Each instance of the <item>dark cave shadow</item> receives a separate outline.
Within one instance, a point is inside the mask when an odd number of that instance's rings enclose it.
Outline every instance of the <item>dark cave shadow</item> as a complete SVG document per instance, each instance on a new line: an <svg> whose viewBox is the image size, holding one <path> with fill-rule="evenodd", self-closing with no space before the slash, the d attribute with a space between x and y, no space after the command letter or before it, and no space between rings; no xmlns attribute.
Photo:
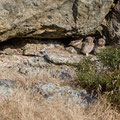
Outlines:
<svg viewBox="0 0 120 120"><path fill-rule="evenodd" d="M3 50L7 48L16 49L22 48L27 44L47 44L54 43L52 44L56 43L60 44L58 43L65 45L63 46L67 46L70 42L71 41L75 39L74 37L59 38L57 39L47 39L43 38L45 39L37 38L28 38L30 37L26 38L22 38L24 37L20 38L14 37L16 38L12 38L2 42L0 42L0 50Z"/></svg>

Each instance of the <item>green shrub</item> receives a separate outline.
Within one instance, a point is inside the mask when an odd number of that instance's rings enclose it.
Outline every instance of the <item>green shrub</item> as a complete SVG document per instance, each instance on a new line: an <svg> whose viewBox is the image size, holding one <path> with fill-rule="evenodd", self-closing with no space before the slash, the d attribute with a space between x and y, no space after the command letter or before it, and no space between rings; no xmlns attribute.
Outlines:
<svg viewBox="0 0 120 120"><path fill-rule="evenodd" d="M78 74L77 72L78 77L78 81L80 85L81 86L86 89L90 91L94 90L95 91L97 92L98 88L101 88L98 90L100 90L99 92L103 93L108 94L108 100L114 104L119 105L120 105L120 68L118 67L120 63L120 47L116 46L118 47L108 47L102 51L102 52L98 54L98 57L101 63L102 63L109 68L107 72L107 74L104 70L101 72L100 73L96 66L95 61L91 61L90 58L87 58L79 63L78 66Z"/></svg>
<svg viewBox="0 0 120 120"><path fill-rule="evenodd" d="M106 49L105 49L99 53L97 54L101 62L105 64L104 65L108 66L109 67L113 70L117 68L117 67L120 62L120 46L112 46L114 47L108 46L110 47L106 47Z"/></svg>
<svg viewBox="0 0 120 120"><path fill-rule="evenodd" d="M89 59L85 59L85 60L80 62L78 65L78 74L77 74L78 76L80 85L85 88L89 90L97 89L100 84L102 84L104 87L105 82L104 84L104 79L106 76L107 75L101 72L102 73L98 73L96 68L94 62L92 61L88 58Z"/></svg>

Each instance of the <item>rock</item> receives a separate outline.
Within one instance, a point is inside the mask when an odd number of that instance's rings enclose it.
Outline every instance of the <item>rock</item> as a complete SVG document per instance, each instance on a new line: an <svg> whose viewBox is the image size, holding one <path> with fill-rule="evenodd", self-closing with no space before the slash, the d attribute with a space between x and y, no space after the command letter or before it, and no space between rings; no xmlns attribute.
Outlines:
<svg viewBox="0 0 120 120"><path fill-rule="evenodd" d="M29 57L30 54L25 56L26 55L19 55L11 54L13 55L4 54L0 55L0 65L1 69L0 70L0 74L1 78L8 78L13 80L18 79L18 78L22 80L21 78L28 79L36 79L36 75L39 78L38 76L40 76L40 79L43 74L44 74L44 76L51 76L48 78L52 79L61 80L59 79L69 80L74 78L75 71L75 67L71 66L63 65L65 64L58 65L51 63L46 59L44 55L42 55L36 56L37 51L36 50L35 54L31 54ZM62 77L62 72L65 73L67 73L72 76L70 77L69 77L65 74ZM59 53L61 53L60 50ZM51 53L52 55L52 52Z"/></svg>
<svg viewBox="0 0 120 120"><path fill-rule="evenodd" d="M38 44L26 44L23 48L23 55L28 56L39 56L41 51L43 51L45 47L44 45Z"/></svg>
<svg viewBox="0 0 120 120"><path fill-rule="evenodd" d="M61 72L59 75L59 78L63 80L63 79L66 80L71 78L71 75L69 73L65 72Z"/></svg>
<svg viewBox="0 0 120 120"><path fill-rule="evenodd" d="M62 0L58 1L52 0L45 1L41 0L23 0L21 1L17 0L13 0L5 1L7 0L3 0L1 1L0 2L0 41L4 41L10 38L17 37L29 37L50 38L61 38L74 35L87 35L93 33L97 27L101 24L103 20L108 13L113 2L113 0L84 0L70 0L72 1L66 0Z"/></svg>
<svg viewBox="0 0 120 120"><path fill-rule="evenodd" d="M83 39L81 39L77 40L71 41L69 45L75 47L73 48L81 49L82 47L82 43Z"/></svg>
<svg viewBox="0 0 120 120"><path fill-rule="evenodd" d="M56 40L45 40L47 41L43 40L38 40L37 42L34 38L35 41L32 41L30 44L29 42L25 44L26 45L22 48L23 50L23 54L27 56L41 56L42 53L43 55L46 50L56 49L60 50L64 49L64 45L60 42Z"/></svg>
<svg viewBox="0 0 120 120"><path fill-rule="evenodd" d="M66 47L66 49L68 52L77 54L77 51L73 48L75 47Z"/></svg>
<svg viewBox="0 0 120 120"><path fill-rule="evenodd" d="M106 37L107 36L108 39L107 42L108 43L110 44L110 40L111 40L111 44L116 42L117 43L119 44L120 42L120 4L119 2L107 16L106 19L106 24L103 25L104 28L103 33Z"/></svg>
<svg viewBox="0 0 120 120"><path fill-rule="evenodd" d="M14 93L14 90L13 89L15 86L16 85L14 81L9 80L5 79L1 79L3 80L0 80L0 94L2 95L3 99L5 99L10 95Z"/></svg>
<svg viewBox="0 0 120 120"><path fill-rule="evenodd" d="M71 103L75 103L73 102L80 104L82 106L88 106L91 102L92 101L90 95L84 90L75 90L68 86L59 86L55 84L51 83L47 83L49 84L37 84L32 86L31 89L32 92L37 92L41 93L44 97L45 98L49 100L58 99L62 97L64 99Z"/></svg>
<svg viewBox="0 0 120 120"><path fill-rule="evenodd" d="M44 57L49 61L52 63L60 65L60 64L71 65L76 65L80 62L79 61L83 59L83 55L71 54L67 53L64 51L62 52L46 52Z"/></svg>

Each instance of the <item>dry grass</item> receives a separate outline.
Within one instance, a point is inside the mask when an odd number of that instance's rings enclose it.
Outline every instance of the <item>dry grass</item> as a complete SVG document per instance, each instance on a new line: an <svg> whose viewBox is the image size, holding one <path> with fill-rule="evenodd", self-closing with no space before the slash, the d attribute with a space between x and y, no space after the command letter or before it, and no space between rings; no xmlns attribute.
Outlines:
<svg viewBox="0 0 120 120"><path fill-rule="evenodd" d="M67 102L63 100L55 101L47 101L45 102L43 97L41 95L37 94L31 94L29 91L19 90L14 95L9 97L10 98L4 101L1 98L0 101L0 120L119 120L120 118L120 113L119 113L111 108L110 104L107 104L105 100L99 100L88 108L86 108L88 109L82 108L78 105L71 105L67 103Z"/></svg>
<svg viewBox="0 0 120 120"><path fill-rule="evenodd" d="M31 85L31 84L36 82L43 83L54 83L58 85L59 84L63 84L61 83L65 81L63 81L52 77L50 73L50 69L49 71L47 70L43 70L45 69L42 70L37 74L32 73L31 75L30 73L27 75L21 74L18 72L10 70L5 70L1 71L0 69L0 79L6 79L20 82L23 86L27 86ZM3 72L4 71L6 72Z"/></svg>
<svg viewBox="0 0 120 120"><path fill-rule="evenodd" d="M87 109L83 108L78 105L72 104L68 104L67 101L60 99L57 101L48 101L44 99L41 95L37 93L33 94L30 91L21 89L19 88L15 93L15 94L11 96L6 100L2 100L0 97L0 120L119 120L120 117L120 113L119 113L111 108L111 105L106 103L105 99L101 100L99 100L88 108ZM20 82L21 85L26 87L23 88L27 88L27 86L31 86L32 83L40 82L43 83L52 83L59 84L61 83L57 80L50 77L50 74L43 71L44 72L39 74L41 74L41 77L37 76L32 76L34 77L27 78L24 76L20 76L17 74L10 75L11 78L9 79L14 80ZM5 78L6 75L7 77L7 74L3 75L5 76L1 76L1 78Z"/></svg>

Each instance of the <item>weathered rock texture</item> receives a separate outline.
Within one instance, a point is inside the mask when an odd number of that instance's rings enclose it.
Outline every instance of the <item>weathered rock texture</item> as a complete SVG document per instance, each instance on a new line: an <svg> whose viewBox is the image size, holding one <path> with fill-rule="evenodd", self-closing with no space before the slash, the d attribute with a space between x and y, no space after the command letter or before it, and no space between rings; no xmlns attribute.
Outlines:
<svg viewBox="0 0 120 120"><path fill-rule="evenodd" d="M64 45L59 41L39 40L33 39L24 39L26 40L16 39L19 41L17 43L13 41L10 41L12 42L8 44L9 41L0 44L0 68L1 66L0 73L0 78L3 79L12 79L12 81L15 77L15 81L17 79L22 79L20 80L24 81L23 78L25 79L29 79L29 82L33 80L34 79L43 79L42 81L47 81L44 79L49 79L48 78L52 80L54 79L57 81L67 81L65 82L72 80L76 76L74 64L76 64L85 57L83 55L79 55L76 53L73 54L66 51ZM42 78L42 76L46 76L44 77Z"/></svg>
<svg viewBox="0 0 120 120"><path fill-rule="evenodd" d="M91 102L92 100L90 96L86 91L86 90L83 89L79 90L75 90L72 88L68 86L59 86L55 84L51 83L47 84L39 84L33 85L31 89L33 93L34 92L38 92L41 93L44 97L45 98L50 100L58 98L57 99L63 98L67 100L67 101L71 103L71 102L74 103L74 102L80 104L80 105L86 107L84 106L88 106Z"/></svg>
<svg viewBox="0 0 120 120"><path fill-rule="evenodd" d="M95 31L95 30L102 22L109 10L113 2L113 0L8 0L0 0L0 41L4 41L9 38L16 37L30 37L51 38L59 38L74 35L87 35Z"/></svg>
<svg viewBox="0 0 120 120"><path fill-rule="evenodd" d="M118 3L106 17L106 24L103 25L105 37L106 35L109 39L108 43L111 39L113 42L118 42L116 43L120 44L120 3Z"/></svg>
<svg viewBox="0 0 120 120"><path fill-rule="evenodd" d="M46 99L47 100L58 100L62 98L62 99L66 100L70 104L76 103L84 107L86 107L90 104L92 100L90 96L86 91L86 90L83 89L79 90L75 90L72 88L68 86L60 86L53 83L43 84L38 83L36 84L31 86L27 86L29 87L27 88L30 94L31 92L31 94L40 93L45 99L42 101L38 101L44 103ZM25 94L26 93L23 87L24 86L22 86L18 88L17 86L19 86L17 82L10 80L4 79L0 79L0 94L3 100L5 100L17 92L18 89L20 93L22 90L24 93Z"/></svg>

